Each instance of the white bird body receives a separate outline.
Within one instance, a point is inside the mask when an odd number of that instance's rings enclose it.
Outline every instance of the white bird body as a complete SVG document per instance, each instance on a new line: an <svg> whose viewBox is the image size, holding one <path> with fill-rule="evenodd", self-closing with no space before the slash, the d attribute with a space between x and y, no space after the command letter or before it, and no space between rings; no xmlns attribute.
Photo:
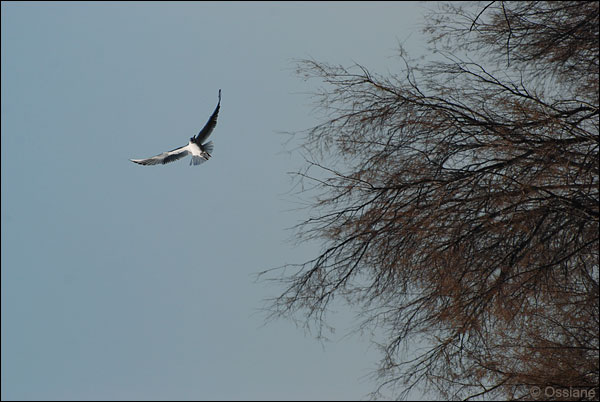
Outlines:
<svg viewBox="0 0 600 402"><path fill-rule="evenodd" d="M210 135L216 126L218 115L220 109L221 93L219 89L219 101L213 113L201 131L195 137L191 137L187 145L175 149L155 156L150 158L140 159L130 159L132 162L143 165L153 165L169 163L182 158L189 154L193 155L189 165L198 165L207 161L211 156L214 146L212 141L203 143Z"/></svg>

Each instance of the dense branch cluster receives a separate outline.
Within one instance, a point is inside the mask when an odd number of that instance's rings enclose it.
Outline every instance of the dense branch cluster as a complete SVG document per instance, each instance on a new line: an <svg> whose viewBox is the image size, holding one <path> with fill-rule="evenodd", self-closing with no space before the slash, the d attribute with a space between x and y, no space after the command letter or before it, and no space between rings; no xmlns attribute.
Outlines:
<svg viewBox="0 0 600 402"><path fill-rule="evenodd" d="M308 131L304 144L311 158L298 178L315 183L310 217L298 227L301 238L325 241L321 254L281 277L287 288L273 303L276 315L302 311L319 322L336 294L359 307L363 325L385 330L384 358L378 373L381 386L410 388L419 385L455 399L482 396L527 400L531 385L593 388L598 386L599 172L598 73L598 2L491 2L469 12L455 5L432 17L427 29L444 60L418 66L403 57L402 73L385 77L372 74L364 66L342 67L310 60L300 62L299 73L325 81L320 104L328 114L325 122ZM417 339L428 347L409 361L402 352L402 344ZM485 62L472 62L473 55L481 57Z"/></svg>

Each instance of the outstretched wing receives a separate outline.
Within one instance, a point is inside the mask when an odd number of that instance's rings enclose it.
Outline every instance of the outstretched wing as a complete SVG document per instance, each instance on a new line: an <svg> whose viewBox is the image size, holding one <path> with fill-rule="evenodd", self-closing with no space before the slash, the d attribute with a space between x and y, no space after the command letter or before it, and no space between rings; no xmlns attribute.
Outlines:
<svg viewBox="0 0 600 402"><path fill-rule="evenodd" d="M206 124L194 139L194 142L199 145L201 145L207 139L214 129L217 123L218 114L220 109L221 93L221 89L219 89L219 100L217 105L213 113Z"/></svg>
<svg viewBox="0 0 600 402"><path fill-rule="evenodd" d="M172 162L182 158L189 154L190 152L188 148L189 144L188 145L172 150L150 158L142 159L129 159L133 162L143 165L151 165L164 164Z"/></svg>

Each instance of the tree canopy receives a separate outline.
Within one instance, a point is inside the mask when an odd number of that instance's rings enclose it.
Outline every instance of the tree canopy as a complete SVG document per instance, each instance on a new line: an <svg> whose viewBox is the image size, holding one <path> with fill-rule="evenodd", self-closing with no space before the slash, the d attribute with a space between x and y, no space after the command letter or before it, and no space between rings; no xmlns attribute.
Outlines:
<svg viewBox="0 0 600 402"><path fill-rule="evenodd" d="M380 76L362 65L340 66L314 60L299 61L298 74L323 81L318 104L327 114L326 120L304 133L302 140L308 163L297 175L310 202L310 215L297 228L301 240L320 240L324 248L314 258L281 270L282 293L271 301L275 316L302 313L307 321L326 326L326 313L335 296L344 298L362 318L358 328L372 328L385 334L376 392L389 388L402 398L413 386L436 392L447 398L474 398L531 399L531 386L598 388L599 362L599 262L599 127L598 114L599 2L494 2L471 5L451 2L428 16L425 28L435 60L419 63L400 51L398 72ZM424 347L408 355L402 346L416 343Z"/></svg>

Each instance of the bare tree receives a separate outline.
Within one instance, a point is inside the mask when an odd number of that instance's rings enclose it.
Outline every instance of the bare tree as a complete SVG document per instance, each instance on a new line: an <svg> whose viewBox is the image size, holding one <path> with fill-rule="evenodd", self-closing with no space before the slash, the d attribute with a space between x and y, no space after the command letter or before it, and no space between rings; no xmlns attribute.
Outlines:
<svg viewBox="0 0 600 402"><path fill-rule="evenodd" d="M311 196L310 216L297 227L301 241L316 239L324 244L322 252L308 262L285 266L278 279L286 285L281 295L271 301L275 316L290 316L300 312L307 321L326 326L326 313L336 295L354 306L362 319L358 328L372 328L385 334L377 391L394 388L400 398L417 385L447 398L535 399L530 387L595 389L596 395L568 395L576 399L597 399L599 353L599 241L598 2L494 2L463 8L463 4L447 5L430 15L425 29L440 60L420 65L401 52L401 74L380 76L357 64L348 68L311 60L299 61L299 74L324 81L319 104L327 116L324 122L306 132L303 140L308 162L298 175L305 195ZM426 349L408 355L402 346L419 341ZM564 399L565 394L541 395L545 399Z"/></svg>

